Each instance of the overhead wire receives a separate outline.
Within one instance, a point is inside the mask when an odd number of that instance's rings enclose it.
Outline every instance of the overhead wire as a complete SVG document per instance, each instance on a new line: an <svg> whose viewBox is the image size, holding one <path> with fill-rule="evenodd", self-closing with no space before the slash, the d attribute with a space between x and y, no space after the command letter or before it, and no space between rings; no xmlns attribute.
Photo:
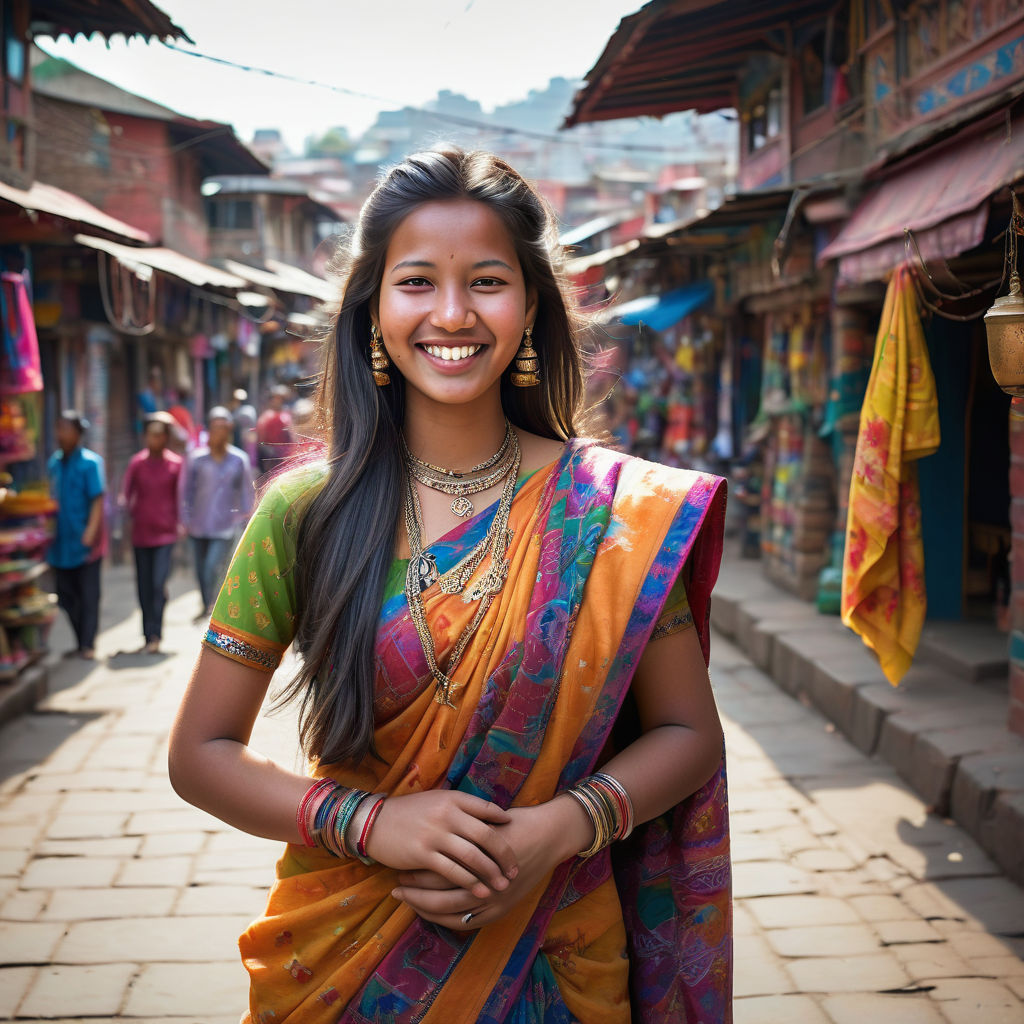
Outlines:
<svg viewBox="0 0 1024 1024"><path fill-rule="evenodd" d="M563 133L553 134L448 114L343 86L302 77L266 68L250 65L183 47L173 43L163 42L163 47L197 59L243 71L311 87L319 88L360 99L365 99L413 111L424 116L443 122L480 131L515 135L556 144L576 146L582 148L645 152L678 153L683 147L636 143L616 143L582 139L570 129Z"/></svg>

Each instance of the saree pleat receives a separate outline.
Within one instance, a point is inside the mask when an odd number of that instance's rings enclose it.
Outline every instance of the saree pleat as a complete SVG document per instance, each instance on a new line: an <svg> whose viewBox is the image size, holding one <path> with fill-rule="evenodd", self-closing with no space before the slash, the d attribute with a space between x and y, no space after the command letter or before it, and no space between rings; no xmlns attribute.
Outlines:
<svg viewBox="0 0 1024 1024"><path fill-rule="evenodd" d="M397 874L388 868L336 861L319 850L287 847L266 912L240 939L252 981L249 1020L264 1024L332 1024L388 1021L394 1024L529 1021L616 1024L626 1020L723 1023L731 1020L731 941L724 763L714 779L671 812L639 828L615 853L564 863L508 916L475 932L456 933L421 920L389 896ZM400 794L441 786L474 793L506 807L532 805L549 799L593 769L607 743L652 628L679 571L690 558L689 604L707 657L709 596L720 558L724 492L715 478L645 463L575 440L554 467L527 480L515 498L511 521L514 533L508 582L485 616L456 673L455 709L436 703L418 641L402 602L385 602L377 660L393 714L375 730L384 763L368 762L352 770L322 765L318 772L362 788ZM433 588L423 596L440 661L474 608ZM455 562L488 524L483 514L446 537Z"/></svg>

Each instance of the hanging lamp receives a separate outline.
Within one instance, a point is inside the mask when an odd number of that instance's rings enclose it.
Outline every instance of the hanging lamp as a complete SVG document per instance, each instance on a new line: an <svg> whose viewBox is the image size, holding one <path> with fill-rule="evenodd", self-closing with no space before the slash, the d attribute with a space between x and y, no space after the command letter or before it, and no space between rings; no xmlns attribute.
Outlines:
<svg viewBox="0 0 1024 1024"><path fill-rule="evenodd" d="M988 342L989 359L994 378L1002 390L1015 397L1024 397L1024 297L1017 265L1017 238L1024 225L1020 206L1016 193L1011 190L1012 208L1005 249L1005 260L1009 268L1009 293L996 299L984 317Z"/></svg>

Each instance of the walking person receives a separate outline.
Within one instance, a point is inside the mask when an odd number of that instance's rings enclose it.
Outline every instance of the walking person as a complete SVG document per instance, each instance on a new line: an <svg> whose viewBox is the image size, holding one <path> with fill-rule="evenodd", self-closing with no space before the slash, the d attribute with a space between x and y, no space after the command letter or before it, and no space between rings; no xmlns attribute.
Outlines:
<svg viewBox="0 0 1024 1024"><path fill-rule="evenodd" d="M268 907L239 940L251 981L247 1023L580 1021L587 1024L731 1020L731 941L728 836L722 733L707 673L709 599L723 543L724 490L718 477L641 462L585 439L579 322L562 287L554 218L540 197L510 166L492 155L445 148L414 155L388 173L362 208L317 399L329 442L323 462L290 470L269 484L230 567L171 736L169 772L179 794L245 831L287 842ZM274 764L247 746L262 698L288 645L301 656L289 693L300 699L308 775Z"/></svg>
<svg viewBox="0 0 1024 1024"><path fill-rule="evenodd" d="M195 621L200 621L210 614L224 571L240 529L249 517L253 501L253 478L251 465L246 453L230 444L233 432L233 420L230 412L222 405L210 410L207 418L208 446L194 451L187 460L182 491L182 523L191 540L202 605Z"/></svg>
<svg viewBox="0 0 1024 1024"><path fill-rule="evenodd" d="M276 468L288 457L292 442L291 423L291 413L285 408L285 404L291 393L289 388L283 385L277 385L271 389L268 408L259 416L256 426L258 448L259 468L262 473L272 472Z"/></svg>
<svg viewBox="0 0 1024 1024"><path fill-rule="evenodd" d="M164 611L167 599L167 583L171 570L174 545L179 535L179 506L183 458L168 448L177 421L167 412L155 412L146 419L145 448L132 457L124 475L119 503L130 514L132 522L131 538L136 562L138 594L142 615L143 646L141 652L155 654L160 652Z"/></svg>
<svg viewBox="0 0 1024 1024"><path fill-rule="evenodd" d="M104 461L101 456L85 447L82 441L89 423L78 411L70 409L60 413L56 427L56 436L59 448L48 460L48 475L51 493L58 503L54 538L45 557L55 573L58 603L68 616L76 641L76 649L65 653L89 660L94 660L101 594L101 563L106 541L103 512L105 489Z"/></svg>
<svg viewBox="0 0 1024 1024"><path fill-rule="evenodd" d="M228 407L232 414L234 426L233 441L235 446L246 452L254 468L258 466L257 437L256 427L258 417L254 407L249 401L246 389L236 388L233 393Z"/></svg>

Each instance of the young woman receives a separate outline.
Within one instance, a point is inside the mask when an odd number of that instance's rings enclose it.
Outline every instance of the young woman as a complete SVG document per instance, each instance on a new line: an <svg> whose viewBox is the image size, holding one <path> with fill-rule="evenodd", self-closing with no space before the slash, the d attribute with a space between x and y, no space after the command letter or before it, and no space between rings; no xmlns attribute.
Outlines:
<svg viewBox="0 0 1024 1024"><path fill-rule="evenodd" d="M282 475L266 491L229 570L171 738L170 777L181 796L245 831L288 842L266 912L240 939L251 979L249 1022L287 1024L351 1022L723 1022L731 1019L730 878L722 734L706 671L709 598L720 558L724 492L717 478L645 464L578 437L583 387L578 331L557 273L554 224L542 200L511 167L491 155L446 148L415 155L388 173L363 208L345 268L344 294L328 350L318 403L328 439L326 460ZM302 699L302 735L311 773L301 777L259 756L247 744L274 670L290 643L301 659L289 692Z"/></svg>

